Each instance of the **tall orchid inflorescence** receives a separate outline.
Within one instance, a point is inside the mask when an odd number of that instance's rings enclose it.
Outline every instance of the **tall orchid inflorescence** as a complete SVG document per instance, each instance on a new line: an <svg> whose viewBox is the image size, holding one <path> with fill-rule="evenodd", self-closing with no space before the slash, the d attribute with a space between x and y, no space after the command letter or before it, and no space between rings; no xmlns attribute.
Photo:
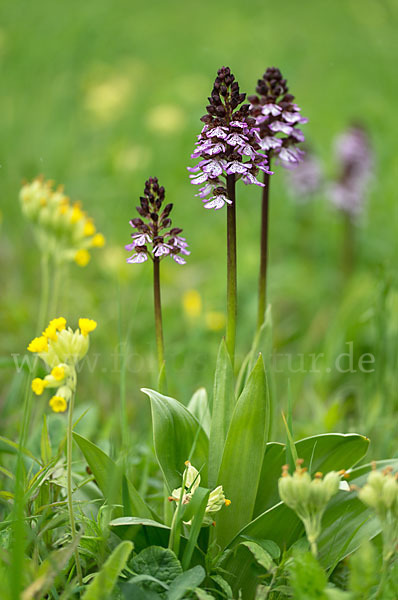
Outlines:
<svg viewBox="0 0 398 600"><path fill-rule="evenodd" d="M283 166L290 166L297 165L303 157L303 151L298 148L298 144L304 141L304 133L296 126L302 123L306 123L308 119L300 115L300 109L294 102L294 96L288 92L288 86L279 69L275 67L269 67L258 82L256 89L257 95L253 95L248 98L250 102L250 114L255 118L261 140L260 144L262 151L279 158Z"/></svg>
<svg viewBox="0 0 398 600"><path fill-rule="evenodd" d="M203 185L199 190L198 196L203 200L205 208L221 209L226 203L231 204L234 199L230 197L227 187L227 176L233 176L235 181L241 178L245 184L265 185L257 179L258 170L268 172L267 159L261 151L259 134L255 119L249 115L249 104L243 104L246 94L240 92L239 85L228 67L223 67L218 70L207 108L207 113L201 119L204 125L196 143L196 148L191 157L202 159L195 167L187 167L191 174L191 183L195 185Z"/></svg>
<svg viewBox="0 0 398 600"><path fill-rule="evenodd" d="M182 229L178 228L171 228L172 221L169 216L174 204L167 204L163 207L165 196L165 190L163 186L159 186L158 180L155 176L145 182L144 195L140 197L140 206L136 207L137 211L142 218L134 218L129 222L135 232L130 235L133 241L125 246L126 250L135 251L133 255L127 259L127 263L141 263L147 261L148 257L155 261L169 255L179 264L185 264L186 262L182 255L189 255L188 246L186 239L180 236Z"/></svg>
<svg viewBox="0 0 398 600"><path fill-rule="evenodd" d="M353 220L362 212L366 195L366 190L372 175L372 170L373 158L368 136L366 130L360 125L353 125L335 139L335 153L336 159L339 164L340 173L337 181L330 186L329 191L330 199L335 206Z"/></svg>

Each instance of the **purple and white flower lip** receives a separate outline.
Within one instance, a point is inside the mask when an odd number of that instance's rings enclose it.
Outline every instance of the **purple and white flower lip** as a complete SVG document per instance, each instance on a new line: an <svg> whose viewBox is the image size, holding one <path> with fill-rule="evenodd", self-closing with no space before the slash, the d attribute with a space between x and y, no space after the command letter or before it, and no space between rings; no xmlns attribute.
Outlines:
<svg viewBox="0 0 398 600"><path fill-rule="evenodd" d="M330 200L335 207L350 216L353 220L361 214L363 210L368 186L373 174L372 170L373 164L373 155L367 133L362 125L354 124L336 138L334 143L336 159L339 165L340 173L338 179L329 185L328 191Z"/></svg>
<svg viewBox="0 0 398 600"><path fill-rule="evenodd" d="M124 249L136 252L125 260L129 263L142 263L148 260L148 256L154 262L162 260L165 256L170 256L179 264L185 264L186 260L180 254L189 255L188 244L185 238L179 236L183 229L172 227L170 215L173 205L169 203L163 207L165 196L164 186L159 186L157 178L151 178L145 182L144 195L140 197L140 205L136 209L141 218L133 218L129 222L135 232L131 234L132 242L126 245Z"/></svg>
<svg viewBox="0 0 398 600"><path fill-rule="evenodd" d="M262 151L268 154L269 158L280 156L280 164L288 168L297 165L303 159L303 152L294 146L304 141L304 134L296 125L306 123L308 119L301 116L300 109L294 101L294 96L288 93L287 83L279 69L274 67L268 68L258 83L256 90L257 94L249 97L250 105L250 115L256 119L256 125L259 131L260 143Z"/></svg>
<svg viewBox="0 0 398 600"><path fill-rule="evenodd" d="M205 208L219 210L226 204L232 204L232 200L228 196L226 182L228 177L234 176L236 182L240 178L247 184L263 185L256 179L259 169L269 174L267 157L260 145L259 129L254 118L249 115L249 104L243 104L246 95L240 93L239 86L229 68L223 66L218 72L210 98L207 113L201 120L205 123L196 143L196 148L190 158L201 159L195 167L188 167L192 185L203 185L196 196L202 198ZM283 109L276 108L278 114Z"/></svg>

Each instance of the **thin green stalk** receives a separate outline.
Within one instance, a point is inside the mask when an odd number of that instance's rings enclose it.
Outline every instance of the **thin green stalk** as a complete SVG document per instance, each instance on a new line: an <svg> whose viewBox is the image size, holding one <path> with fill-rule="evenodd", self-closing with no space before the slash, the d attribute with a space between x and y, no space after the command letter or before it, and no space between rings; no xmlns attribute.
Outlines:
<svg viewBox="0 0 398 600"><path fill-rule="evenodd" d="M347 279L351 276L354 269L355 263L355 226L351 216L345 212L343 216L344 220L343 224L344 228L343 232L342 257L342 270L346 279Z"/></svg>
<svg viewBox="0 0 398 600"><path fill-rule="evenodd" d="M43 253L41 257L41 283L40 300L38 314L37 328L37 332L39 335L44 328L46 324L48 313L49 296L50 280L49 257L48 253Z"/></svg>
<svg viewBox="0 0 398 600"><path fill-rule="evenodd" d="M56 317L56 313L58 305L58 301L60 288L60 284L62 279L63 264L55 260L52 287L51 302L49 308L49 314L50 318Z"/></svg>
<svg viewBox="0 0 398 600"><path fill-rule="evenodd" d="M127 337L126 341L123 341L122 332L122 320L121 297L121 291L119 286L118 300L119 314L118 324L119 334L119 347L121 354L121 364L119 365L120 371L120 425L122 446L124 450L128 444L128 424L127 417L126 394L126 361L127 341L131 327L131 325L129 325Z"/></svg>
<svg viewBox="0 0 398 600"><path fill-rule="evenodd" d="M226 344L231 360L232 366L234 367L236 336L237 300L237 267L236 244L236 202L235 175L227 175L227 188L228 196L232 203L227 205L227 313L226 336Z"/></svg>
<svg viewBox="0 0 398 600"><path fill-rule="evenodd" d="M26 536L24 514L24 479L25 475L22 450L26 443L31 417L32 397L31 380L35 377L38 363L37 357L34 358L32 370L27 377L24 396L22 423L20 434L20 438L16 466L15 489L15 498L13 516L13 529L12 557L10 573L10 582L11 596L12 600L19 600L21 588L21 579L20 574L23 569ZM42 331L46 322L48 307L50 282L49 263L49 257L47 253L43 253L41 257L41 278L40 299L38 311L37 330L37 334Z"/></svg>
<svg viewBox="0 0 398 600"><path fill-rule="evenodd" d="M77 537L76 532L75 521L73 509L72 486L72 443L73 421L74 394L73 392L69 403L67 435L67 501L71 530L72 540L74 543ZM77 546L74 552L75 558L76 568L79 584L82 585L82 573L79 556L78 549Z"/></svg>
<svg viewBox="0 0 398 600"><path fill-rule="evenodd" d="M260 247L260 264L258 290L258 307L257 330L260 329L264 321L267 297L266 297L268 261L268 252L269 208L269 191L270 177L268 173L264 173L264 182L265 186L262 190L261 228Z"/></svg>
<svg viewBox="0 0 398 600"><path fill-rule="evenodd" d="M158 362L159 373L162 371L164 363L164 341L163 336L162 315L161 304L160 281L160 263L159 258L155 257L153 259L153 267L154 299L155 325L156 339Z"/></svg>

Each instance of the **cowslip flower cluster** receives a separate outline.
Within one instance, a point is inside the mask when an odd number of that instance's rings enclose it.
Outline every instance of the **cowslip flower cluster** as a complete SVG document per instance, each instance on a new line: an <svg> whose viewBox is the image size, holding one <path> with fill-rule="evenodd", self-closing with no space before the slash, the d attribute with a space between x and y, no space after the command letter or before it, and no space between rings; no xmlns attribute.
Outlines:
<svg viewBox="0 0 398 600"><path fill-rule="evenodd" d="M303 460L299 459L296 464L296 469L292 476L289 473L289 465L284 465L282 469L282 475L278 483L279 494L281 499L288 507L292 509L303 522L306 532L307 538L311 545L312 549L316 551L316 542L321 532L321 520L329 500L338 492L340 483L340 476L344 474L344 471L337 472L331 471L324 476L319 472L315 473L313 480L305 468L302 467Z"/></svg>
<svg viewBox="0 0 398 600"><path fill-rule="evenodd" d="M188 504L199 486L201 478L197 469L193 467L189 460L185 462L186 468L183 474L183 487L174 489L169 497L169 501L179 502L182 496L182 504ZM212 525L214 522L214 515L225 506L229 506L232 502L225 498L223 487L220 485L210 492L203 521L204 526Z"/></svg>
<svg viewBox="0 0 398 600"><path fill-rule="evenodd" d="M267 68L262 78L258 80L256 91L258 95L249 96L251 116L255 118L256 125L259 129L260 142L261 150L270 156L277 156L283 166L295 166L301 161L304 153L297 145L305 140L304 133L296 126L306 123L308 119L301 116L299 107L294 101L294 96L288 92L288 86L279 69L275 67Z"/></svg>
<svg viewBox="0 0 398 600"><path fill-rule="evenodd" d="M29 344L27 348L30 352L37 354L44 362L51 372L43 378L34 378L31 385L33 392L37 395L41 395L46 388L57 388L55 395L50 399L49 404L54 412L65 412L69 401L76 388L77 377L76 370L77 363L84 358L89 348L89 333L95 329L97 324L93 319L79 318L79 328L73 331L70 327L66 328L66 320L63 316L51 320L41 336L34 338Z"/></svg>
<svg viewBox="0 0 398 600"><path fill-rule="evenodd" d="M187 263L183 256L189 255L188 244L185 238L180 236L183 229L171 227L172 222L169 216L173 207L171 203L163 206L165 198L165 190L163 186L159 186L158 180L155 176L145 182L144 195L140 197L140 206L135 208L142 218L135 218L129 221L134 231L131 235L132 242L124 247L129 251L134 251L133 255L126 259L128 263L141 263L147 261L149 256L152 260L160 260L166 256L170 256L179 264Z"/></svg>
<svg viewBox="0 0 398 600"><path fill-rule="evenodd" d="M259 170L270 173L267 166L267 157L261 152L259 132L254 118L249 115L249 104L243 104L246 94L240 92L239 85L228 67L222 67L218 72L209 100L209 104L206 108L207 112L201 119L204 125L196 143L196 148L191 158L200 158L199 163L194 167L188 167L192 184L201 186L197 195L202 199L205 208L219 209L232 202L228 195L226 181L228 176L233 176L235 181L241 178L245 184L253 184L265 187L257 178Z"/></svg>
<svg viewBox="0 0 398 600"><path fill-rule="evenodd" d="M363 488L359 490L358 494L361 501L375 511L382 525L383 531L383 556L386 561L395 553L398 548L398 473L394 474L393 470L390 466L380 471L377 470L376 463L372 463L372 470L368 476L367 481Z"/></svg>
<svg viewBox="0 0 398 600"><path fill-rule="evenodd" d="M37 241L41 250L45 254L52 255L57 262L74 261L80 266L86 266L90 259L89 249L104 246L105 239L102 233L97 233L93 220L83 211L79 202L71 203L70 199L64 194L62 185L53 190L53 182L45 181L42 177L38 177L31 182L24 184L20 192L20 201L23 214L34 224Z"/></svg>
<svg viewBox="0 0 398 600"><path fill-rule="evenodd" d="M372 176L372 172L373 158L369 141L367 134L363 127L359 125L353 125L345 132L338 136L335 141L335 156L339 165L340 173L338 180L330 185L329 190L330 199L334 206L354 219L362 212L366 195L366 189Z"/></svg>

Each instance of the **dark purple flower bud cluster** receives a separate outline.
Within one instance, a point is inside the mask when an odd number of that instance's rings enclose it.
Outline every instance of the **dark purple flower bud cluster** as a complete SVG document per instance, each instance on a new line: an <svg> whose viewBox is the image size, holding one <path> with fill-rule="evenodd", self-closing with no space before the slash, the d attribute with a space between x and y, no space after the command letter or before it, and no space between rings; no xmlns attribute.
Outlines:
<svg viewBox="0 0 398 600"><path fill-rule="evenodd" d="M372 175L373 158L368 136L362 125L352 125L349 129L337 137L335 141L335 154L340 167L340 175L338 181L332 184L329 189L330 199L335 206L349 215L354 218L360 214L363 208L367 187Z"/></svg>
<svg viewBox="0 0 398 600"><path fill-rule="evenodd" d="M246 95L240 92L238 83L228 67L222 67L218 72L211 95L209 99L209 104L206 108L207 112L201 119L204 125L196 143L196 148L191 157L202 159L195 167L187 167L191 174L191 183L195 185L203 185L199 190L198 196L202 198L205 208L221 209L225 203L233 203L228 195L226 183L227 176L234 176L235 180L242 179L245 184L253 184L264 186L256 177L259 170L269 173L267 165L267 157L261 152L259 132L254 118L249 115L249 104L243 104Z"/></svg>
<svg viewBox="0 0 398 600"><path fill-rule="evenodd" d="M263 77L259 80L256 89L257 95L249 96L250 106L250 115L256 119L256 126L259 127L260 143L262 151L267 153L270 157L274 155L278 157L283 165L298 165L304 153L296 146L304 140L304 133L296 126L301 123L305 123L309 120L300 115L300 109L294 102L294 96L288 93L287 83L278 68L272 67L267 69Z"/></svg>
<svg viewBox="0 0 398 600"><path fill-rule="evenodd" d="M185 264L186 262L182 255L189 255L188 245L185 238L181 237L182 229L171 227L172 222L169 216L174 204L167 204L163 207L165 196L165 190L163 186L159 186L158 179L154 177L145 182L144 195L140 197L140 206L136 207L137 211L142 218L135 218L129 221L134 231L131 235L132 242L125 246L126 250L135 252L132 256L126 259L128 263L141 263L147 261L148 256L153 260L160 260L165 256L170 255L179 264Z"/></svg>

